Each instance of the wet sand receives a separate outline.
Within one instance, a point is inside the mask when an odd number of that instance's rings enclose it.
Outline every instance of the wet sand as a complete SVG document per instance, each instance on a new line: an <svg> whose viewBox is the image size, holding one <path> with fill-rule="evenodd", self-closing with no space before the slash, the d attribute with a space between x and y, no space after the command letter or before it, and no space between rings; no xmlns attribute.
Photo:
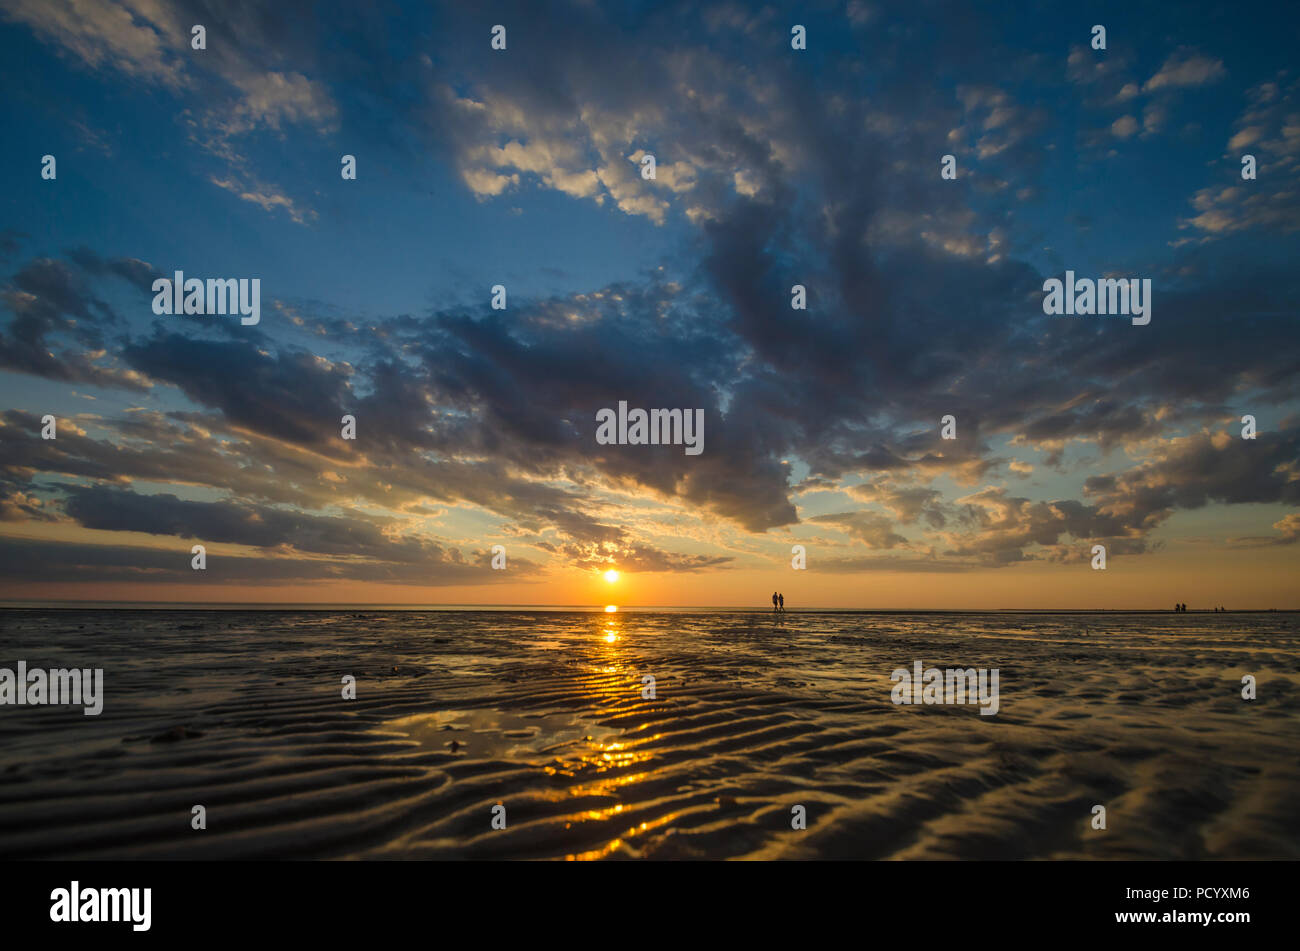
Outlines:
<svg viewBox="0 0 1300 951"><path fill-rule="evenodd" d="M97 718L70 707L0 707L0 855L9 858L372 858L1295 859L1300 855L1300 614L957 614L725 613L0 611L0 667L104 667L105 711ZM1000 669L1000 712L982 717L977 706L895 705L890 673L919 660L928 666ZM1257 677L1259 699L1241 700L1241 676ZM207 830L191 830L191 807L207 809ZM343 700L341 677L355 675L357 700ZM790 828L794 805L806 807L807 830ZM492 806L506 806L506 829L492 829ZM1090 827L1095 804L1107 809L1107 829ZM642 699L644 675L655 677L655 699Z"/></svg>

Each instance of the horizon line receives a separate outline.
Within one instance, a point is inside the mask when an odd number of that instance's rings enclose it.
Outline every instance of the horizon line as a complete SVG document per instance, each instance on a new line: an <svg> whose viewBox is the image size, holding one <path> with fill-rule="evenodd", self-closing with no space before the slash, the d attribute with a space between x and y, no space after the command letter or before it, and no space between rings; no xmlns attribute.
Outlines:
<svg viewBox="0 0 1300 951"><path fill-rule="evenodd" d="M841 607L809 606L777 612L765 607L746 605L646 605L511 603L466 603L322 602L271 601L244 602L232 601L193 602L176 601L0 599L0 610L189 610L212 611L234 610L339 611L534 611L604 613L612 606L619 613L640 612L724 612L765 614L790 613L967 614L998 613L1128 614L1223 613L1297 613L1300 608L1240 608L1220 610L1200 608L1177 612L1170 608L1023 608L1011 607L981 608Z"/></svg>

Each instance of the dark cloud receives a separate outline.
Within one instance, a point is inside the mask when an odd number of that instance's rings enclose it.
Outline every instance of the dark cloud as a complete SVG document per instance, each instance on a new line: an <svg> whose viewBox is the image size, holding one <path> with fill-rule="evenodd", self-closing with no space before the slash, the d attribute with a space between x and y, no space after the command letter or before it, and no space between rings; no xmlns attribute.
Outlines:
<svg viewBox="0 0 1300 951"><path fill-rule="evenodd" d="M1300 504L1300 426L1293 422L1281 431L1261 432L1251 441L1228 432L1204 433L1176 440L1158 453L1155 458L1121 474L1086 479L1083 493L1099 502L1104 509L1134 526L1148 528L1168 517L1175 509L1198 509L1212 503L1227 504L1270 503L1288 505Z"/></svg>
<svg viewBox="0 0 1300 951"><path fill-rule="evenodd" d="M271 354L249 340L213 341L169 332L157 332L153 337L123 347L122 357L131 367L158 381L171 383L197 403L220 411L233 425L303 445L321 444L335 437L340 430L342 416L351 400L351 366L331 362L301 350Z"/></svg>
<svg viewBox="0 0 1300 951"><path fill-rule="evenodd" d="M0 302L12 317L0 333L0 368L67 382L80 382L142 391L146 388L138 376L98 363L98 354L107 347L105 332L120 320L109 304L92 293L86 274L74 264L51 258L35 258L20 269L0 291Z"/></svg>
<svg viewBox="0 0 1300 951"><path fill-rule="evenodd" d="M135 258L115 258L106 260L101 258L92 250L84 246L68 251L68 257L86 273L92 275L114 275L127 282L141 292L153 296L152 287L154 280L164 276L150 264Z"/></svg>
<svg viewBox="0 0 1300 951"><path fill-rule="evenodd" d="M191 545L179 543L174 549L59 542L8 537L0 548L0 574L9 582L69 583L234 584L253 586L293 582L351 581L429 586L492 584L536 575L536 565L524 559L511 559L509 573L491 570L488 552L477 553L473 560L412 563L375 562L352 559L328 559L229 555L208 551L205 569L201 572L191 568Z"/></svg>
<svg viewBox="0 0 1300 951"><path fill-rule="evenodd" d="M130 490L99 485L67 487L66 513L86 528L110 531L131 531L266 548L284 548L302 552L406 562L460 561L460 554L424 539L396 537L389 533L397 527L393 519L376 519L353 515L349 517L319 516L232 501L189 501L167 493L140 495Z"/></svg>

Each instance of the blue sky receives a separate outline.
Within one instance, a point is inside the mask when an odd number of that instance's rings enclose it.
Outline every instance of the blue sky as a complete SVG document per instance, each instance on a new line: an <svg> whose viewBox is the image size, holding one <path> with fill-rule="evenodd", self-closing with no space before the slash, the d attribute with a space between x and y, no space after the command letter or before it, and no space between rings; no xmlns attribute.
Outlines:
<svg viewBox="0 0 1300 951"><path fill-rule="evenodd" d="M520 4L343 6L0 0L6 148L0 151L0 394L7 458L0 480L0 589L27 590L38 576L50 596L168 591L197 598L193 574L167 560L198 538L226 555L222 591L290 596L343 584L349 599L584 599L588 574L611 563L650 580L635 593L648 600L721 591L738 603L786 564L795 541L822 553L808 600L852 604L855 578L875 572L955 577L950 607L990 589L1010 607L1037 571L1058 603L1081 604L1089 546L1100 541L1148 580L1111 593L1122 601L1197 569L1234 578L1252 604L1292 600L1300 491L1295 383L1300 79L1294 71L1295 7L1192 4ZM594 412L623 398L637 405L706 407L710 450L694 462L660 447L600 447L593 440ZM1149 277L1154 287L1153 324L1043 316L1041 283L1071 268L1080 276ZM189 276L261 278L260 325L155 316L148 282L181 269ZM486 550L507 541L519 558L509 576L483 575ZM87 434L44 445L35 430L49 412ZM154 567L106 568L124 545ZM361 420L355 446L337 439L344 412ZM961 437L937 442L938 419L955 414ZM809 311L789 310L791 284L808 286ZM492 284L508 287L507 311L487 307ZM1260 438L1241 441L1239 416L1258 419ZM657 156L656 181L638 177L643 152ZM341 155L357 156L357 180L339 177ZM1241 180L1244 153L1258 157L1258 179ZM58 158L57 180L40 179L43 154ZM506 25L507 50L490 49L492 25ZM806 26L807 50L791 50L791 25ZM190 48L191 25L206 25L207 49ZM942 155L956 157L957 180L939 178ZM1106 49L1090 47L1093 24L1106 26Z"/></svg>

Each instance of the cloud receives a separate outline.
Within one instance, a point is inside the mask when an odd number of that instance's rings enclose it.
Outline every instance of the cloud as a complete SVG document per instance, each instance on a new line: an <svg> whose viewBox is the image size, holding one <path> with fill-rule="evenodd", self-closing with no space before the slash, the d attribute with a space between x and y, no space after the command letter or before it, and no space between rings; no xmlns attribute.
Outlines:
<svg viewBox="0 0 1300 951"><path fill-rule="evenodd" d="M1138 128L1137 121L1131 116L1124 116L1112 122L1111 131L1114 136L1121 139L1128 138L1135 134Z"/></svg>
<svg viewBox="0 0 1300 951"><path fill-rule="evenodd" d="M166 5L154 5L143 2L116 3L105 0L7 0L0 8L7 19L24 23L43 39L58 45L91 68L109 68L141 80L176 87L185 84L183 51L188 48L188 34L180 31L174 18L165 15ZM151 21L144 12L151 7L160 15Z"/></svg>
<svg viewBox="0 0 1300 951"><path fill-rule="evenodd" d="M229 7L188 0L7 0L1 7L6 18L28 25L36 35L92 69L112 71L163 89L187 106L180 115L190 137L226 165L223 173L208 176L210 182L268 211L285 210L295 222L306 224L316 216L300 199L291 198L283 187L266 183L231 141L258 131L281 132L285 126L309 127L325 134L338 128L339 109L327 86L304 71L315 60L300 43L298 22L287 8L256 11L241 5ZM208 47L198 51L191 49L191 27L197 23L206 27ZM303 69L267 67L287 58L301 61ZM96 144L107 151L109 145L97 139Z"/></svg>
<svg viewBox="0 0 1300 951"><path fill-rule="evenodd" d="M237 195L241 200L255 204L268 212L282 208L296 223L307 224L318 216L314 210L302 207L286 194L276 191L274 187L259 183L251 185L242 183L234 178L221 178L214 176L209 180L216 186Z"/></svg>
<svg viewBox="0 0 1300 951"><path fill-rule="evenodd" d="M198 577L203 584L237 584L250 587L288 583L320 583L346 581L416 585L429 587L504 583L506 572L490 570L488 552L479 553L473 561L432 561L415 564L359 561L351 559L249 556L208 551L206 568L200 575L191 568L191 553L189 545L166 548L66 542L7 537L0 546L0 577L10 584L33 583L195 584ZM536 576L536 566L525 559L510 559L510 580Z"/></svg>
<svg viewBox="0 0 1300 951"><path fill-rule="evenodd" d="M912 524L923 518L931 527L942 527L947 518L942 503L942 493L935 489L920 485L897 485L887 477L877 477L871 481L848 488L849 495L864 502L879 504L891 513L895 519L904 524Z"/></svg>
<svg viewBox="0 0 1300 951"><path fill-rule="evenodd" d="M1180 221L1180 228L1196 230L1213 238L1254 230L1285 234L1300 230L1300 191L1294 185L1295 174L1300 167L1300 80L1287 81L1283 75L1274 80L1256 84L1246 92L1248 105L1234 124L1235 131L1226 144L1224 177L1229 183L1202 188L1195 193L1191 202L1197 214ZM1249 181L1241 179L1242 157L1248 150L1256 159L1257 179Z"/></svg>
<svg viewBox="0 0 1300 951"><path fill-rule="evenodd" d="M868 547L874 549L890 549L907 544L907 539L893 530L893 524L891 519L881 514L863 510L810 517L807 521L816 524L830 524L839 528Z"/></svg>
<svg viewBox="0 0 1300 951"><path fill-rule="evenodd" d="M289 555L328 556L326 561L303 572L299 577L368 577L422 584L453 583L490 583L500 576L491 570L484 552L468 557L462 551L426 537L400 532L399 520L351 513L344 516L322 516L231 500L208 502L183 500L169 493L138 494L128 489L99 485L66 487L65 513L87 529L172 536L209 545L221 543L272 550L276 558ZM511 560L512 579L527 578L537 573L536 563L517 556Z"/></svg>
<svg viewBox="0 0 1300 951"><path fill-rule="evenodd" d="M1227 75L1222 60L1209 57L1190 50L1181 50L1169 56L1158 72L1144 83L1143 91L1149 93L1160 90L1202 86L1216 81Z"/></svg>
<svg viewBox="0 0 1300 951"><path fill-rule="evenodd" d="M251 340L215 341L160 331L153 336L122 348L122 357L130 366L156 381L172 383L198 403L218 408L232 424L303 445L319 444L337 436L338 422L351 400L351 367L302 351L269 354Z"/></svg>
<svg viewBox="0 0 1300 951"><path fill-rule="evenodd" d="M1236 537L1229 540L1229 546L1236 548L1254 548L1296 544L1300 539L1300 512L1293 512L1286 515L1271 526L1280 534L1273 536L1258 536Z"/></svg>
<svg viewBox="0 0 1300 951"><path fill-rule="evenodd" d="M1148 527L1165 519L1176 509L1198 509L1212 503L1229 504L1277 503L1290 506L1300 504L1300 423L1275 432L1262 432L1253 440L1243 440L1225 432L1206 432L1169 440L1153 451L1152 459L1118 475L1089 477L1084 483L1084 494L1096 500L1104 511L1132 526Z"/></svg>
<svg viewBox="0 0 1300 951"><path fill-rule="evenodd" d="M967 526L942 533L952 555L977 558L983 565L995 567L1033 560L1076 562L1086 559L1092 543L1103 543L1111 555L1137 553L1148 549L1140 526L1104 508L1069 500L1036 501L1025 497L1011 496L1005 488L990 486L954 502L965 509L958 523Z"/></svg>
<svg viewBox="0 0 1300 951"><path fill-rule="evenodd" d="M328 130L337 123L338 110L324 86L298 73L254 72L234 77L233 82L243 95L221 122L222 131L228 135L240 134L262 126L278 130L284 124L305 124Z"/></svg>
<svg viewBox="0 0 1300 951"><path fill-rule="evenodd" d="M124 257L105 262L85 251L77 252L86 268L60 259L34 258L11 277L10 283L0 288L0 303L13 317L0 333L0 368L55 380L119 387L139 391L147 390L147 382L138 374L103 364L109 331L118 325L121 319L106 300L92 292L89 281L92 275L114 274L138 286L151 269L146 263Z"/></svg>

